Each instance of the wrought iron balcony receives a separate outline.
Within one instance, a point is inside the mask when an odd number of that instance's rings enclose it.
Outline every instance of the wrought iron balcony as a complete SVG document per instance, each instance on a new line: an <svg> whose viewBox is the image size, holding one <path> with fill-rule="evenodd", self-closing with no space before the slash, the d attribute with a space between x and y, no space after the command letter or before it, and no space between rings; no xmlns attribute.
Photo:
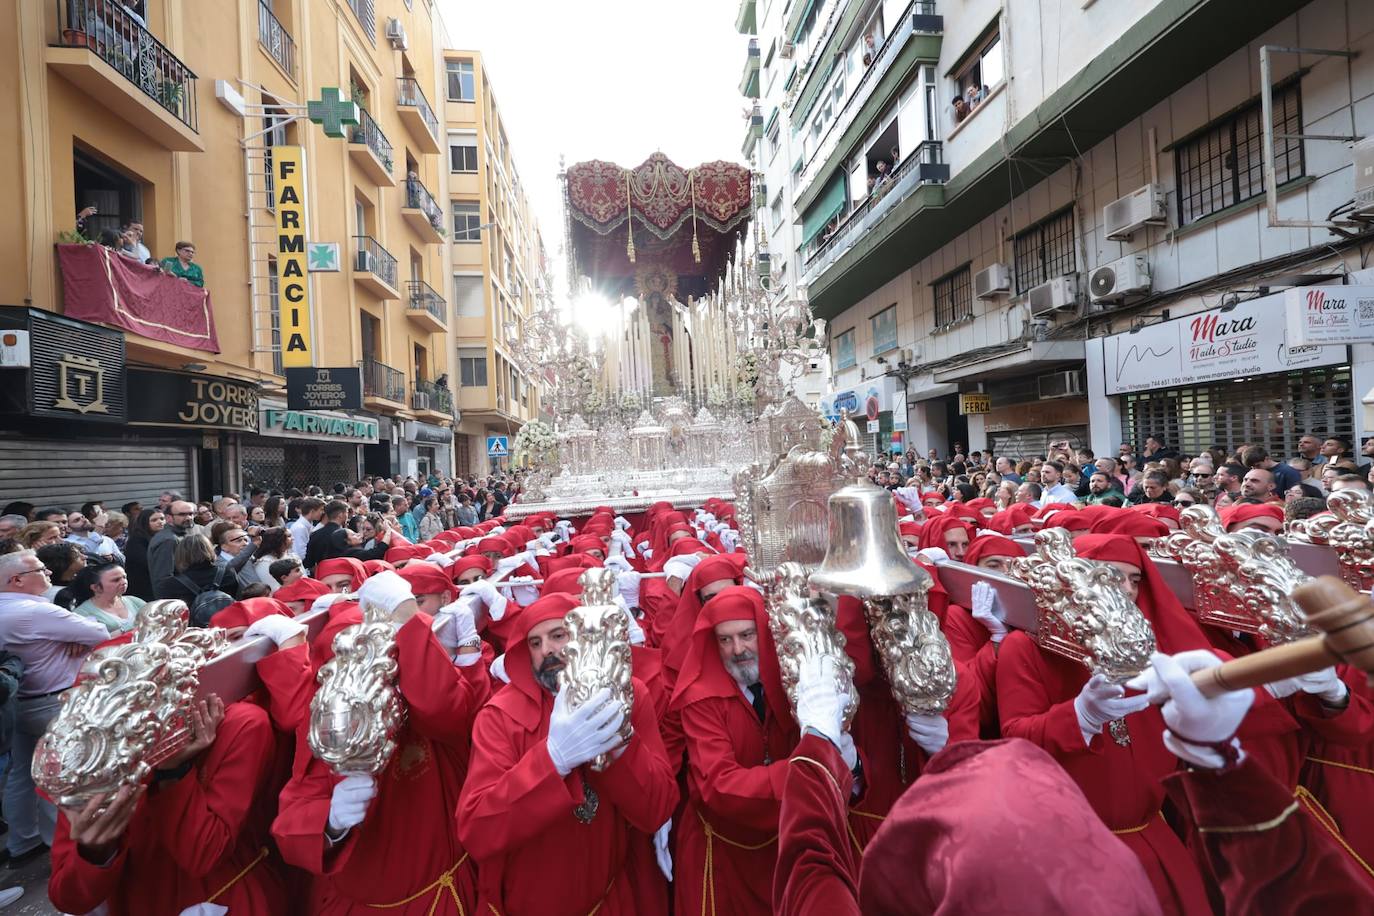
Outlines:
<svg viewBox="0 0 1374 916"><path fill-rule="evenodd" d="M57 45L63 47L86 47L148 97L193 131L198 131L196 75L149 31L140 18L131 13L123 4L109 0L57 0L59 29Z"/></svg>
<svg viewBox="0 0 1374 916"><path fill-rule="evenodd" d="M394 187L396 183L392 173L394 167L392 146L366 108L359 107L359 123L348 127L348 136L350 147L350 155L354 162L380 186Z"/></svg>
<svg viewBox="0 0 1374 916"><path fill-rule="evenodd" d="M405 210L403 214L417 232L430 241L436 243L442 240L445 234L444 214L439 205L417 177L407 177Z"/></svg>
<svg viewBox="0 0 1374 916"><path fill-rule="evenodd" d="M888 180L874 186L871 192L828 234L822 233L803 250L804 265L803 282L810 283L898 204L924 185L945 183L949 180L950 166L943 162L941 141L925 141L904 159Z"/></svg>
<svg viewBox="0 0 1374 916"><path fill-rule="evenodd" d="M259 0L259 43L273 60L277 62L287 74L294 78L295 46L293 39L276 17L266 0Z"/></svg>
<svg viewBox="0 0 1374 916"><path fill-rule="evenodd" d="M364 357L359 364L362 370L363 392L365 397L381 398L402 404L406 402L405 377L401 371L368 357Z"/></svg>
<svg viewBox="0 0 1374 916"><path fill-rule="evenodd" d="M414 383L412 398L412 408L418 410L426 410L438 412L450 416L456 416L454 398L451 390L446 386L439 386L435 382L417 379Z"/></svg>
<svg viewBox="0 0 1374 916"><path fill-rule="evenodd" d="M364 235L354 236L355 248L354 274L356 279L363 283L383 298L397 298L397 260L372 237Z"/></svg>
<svg viewBox="0 0 1374 916"><path fill-rule="evenodd" d="M412 317L416 317L433 331L438 332L446 329L448 313L446 300L424 281L410 280L407 284L407 295L408 311Z"/></svg>
<svg viewBox="0 0 1374 916"><path fill-rule="evenodd" d="M398 108L403 121L417 116L424 127L416 129L417 137L422 140L428 139L433 147L429 152L438 152L440 131L438 119L427 100L417 80L412 77L398 77Z"/></svg>

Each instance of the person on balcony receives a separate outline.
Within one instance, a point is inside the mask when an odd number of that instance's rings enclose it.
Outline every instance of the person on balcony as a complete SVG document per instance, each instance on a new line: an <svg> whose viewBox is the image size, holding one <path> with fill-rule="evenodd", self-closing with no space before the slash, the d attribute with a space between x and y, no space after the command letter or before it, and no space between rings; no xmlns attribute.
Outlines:
<svg viewBox="0 0 1374 916"><path fill-rule="evenodd" d="M187 241L178 241L175 248L176 256L162 259L160 266L166 272L174 276L182 278L200 288L204 288L204 277L202 269L194 260L196 251L194 243Z"/></svg>

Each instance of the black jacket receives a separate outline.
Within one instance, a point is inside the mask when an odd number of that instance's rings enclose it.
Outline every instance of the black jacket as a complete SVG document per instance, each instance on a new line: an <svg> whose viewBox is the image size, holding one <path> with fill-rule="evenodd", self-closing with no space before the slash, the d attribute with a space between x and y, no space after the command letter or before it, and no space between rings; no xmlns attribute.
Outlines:
<svg viewBox="0 0 1374 916"><path fill-rule="evenodd" d="M9 754L11 746L11 742L16 720L16 704L18 688L23 671L23 662L19 657L7 651L0 650L0 754Z"/></svg>
<svg viewBox="0 0 1374 916"><path fill-rule="evenodd" d="M239 583L234 573L227 569L220 578L220 583L217 588L214 583L219 566L218 564L200 563L172 576L157 590L157 597L161 599L179 599L190 605L201 591L218 589L233 598L238 598ZM181 577L187 579L199 589L194 591L181 581Z"/></svg>
<svg viewBox="0 0 1374 916"><path fill-rule="evenodd" d="M332 556L329 552L331 535L335 532L343 529L337 522L328 521L310 535L303 560L303 564L306 570L312 574L315 567L319 562Z"/></svg>
<svg viewBox="0 0 1374 916"><path fill-rule="evenodd" d="M125 547L126 563L126 571L128 579L128 593L146 601L153 600L154 594L148 562L148 551L150 543L148 539L131 537Z"/></svg>

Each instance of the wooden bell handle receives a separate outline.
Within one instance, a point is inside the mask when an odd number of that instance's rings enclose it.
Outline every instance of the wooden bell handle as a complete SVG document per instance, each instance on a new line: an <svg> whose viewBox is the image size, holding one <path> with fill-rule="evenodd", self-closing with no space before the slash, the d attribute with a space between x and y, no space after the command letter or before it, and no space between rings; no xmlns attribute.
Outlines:
<svg viewBox="0 0 1374 916"><path fill-rule="evenodd" d="M1369 674L1374 685L1374 602L1337 577L1325 575L1299 586L1292 595L1312 626L1323 634L1265 650L1192 673L1191 678L1205 696L1212 697L1224 692L1247 689L1319 670L1340 662L1350 663Z"/></svg>

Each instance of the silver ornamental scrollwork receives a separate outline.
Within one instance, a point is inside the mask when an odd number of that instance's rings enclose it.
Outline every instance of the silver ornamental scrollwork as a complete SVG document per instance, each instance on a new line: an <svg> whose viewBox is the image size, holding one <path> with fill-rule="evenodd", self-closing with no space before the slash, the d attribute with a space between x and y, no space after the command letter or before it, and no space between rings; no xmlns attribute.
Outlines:
<svg viewBox="0 0 1374 916"><path fill-rule="evenodd" d="M896 701L906 715L935 715L944 713L957 687L957 673L950 647L937 618L928 608L928 596L931 585L928 574L923 587L909 594L864 599L864 607L874 647Z"/></svg>
<svg viewBox="0 0 1374 916"><path fill-rule="evenodd" d="M377 775L384 771L396 749L396 737L404 723L405 709L395 684L398 671L396 637L397 627L386 611L366 601L361 606L363 620L339 632L333 640L334 657L322 666L317 677L319 686L312 700L308 740L314 755L341 774L366 773Z"/></svg>
<svg viewBox="0 0 1374 916"><path fill-rule="evenodd" d="M844 704L842 710L843 726L847 729L858 707L858 694L854 684L855 667L845 650L846 640L836 625L834 612L825 601L810 594L806 569L801 563L782 562L776 569L767 602L770 629L775 643L782 683L795 716L801 665L808 659L830 658L833 662L836 689Z"/></svg>
<svg viewBox="0 0 1374 916"><path fill-rule="evenodd" d="M1157 644L1150 623L1127 593L1121 573L1110 565L1079 558L1074 554L1071 537L1064 529L1044 529L1035 535L1035 552L1011 562L1009 572L1029 585L1034 595L1038 613L1036 640L1042 648L1075 660L1114 683L1122 683L1146 669Z"/></svg>
<svg viewBox="0 0 1374 916"><path fill-rule="evenodd" d="M1328 497L1327 506L1339 521L1325 527L1327 543L1337 552L1342 577L1356 590L1367 591L1374 585L1374 499L1366 491L1350 489L1335 492Z"/></svg>
<svg viewBox="0 0 1374 916"><path fill-rule="evenodd" d="M1314 635L1315 631L1306 624L1304 614L1291 597L1296 588L1312 579L1291 560L1283 540L1259 529L1246 529L1217 538L1216 548L1226 567L1233 571L1241 586L1241 606L1237 628L1256 633L1272 644L1281 644Z"/></svg>
<svg viewBox="0 0 1374 916"><path fill-rule="evenodd" d="M631 714L634 700L632 657L626 613L615 601L616 575L614 570L596 567L579 575L578 582L582 589L582 604L569 611L565 617L570 637L565 648L566 665L559 675L560 689L569 691L569 708L576 709L602 689L610 689L610 703L619 704L624 715L619 732L622 741L628 742L633 734ZM610 753L596 756L589 764L594 771L604 770L612 760Z"/></svg>
<svg viewBox="0 0 1374 916"><path fill-rule="evenodd" d="M1150 555L1172 560L1188 570L1194 588L1194 611L1203 622L1233 628L1230 622L1236 616L1236 609L1243 601L1241 584L1237 580L1235 571L1224 563L1215 545L1225 532L1215 511L1206 506L1192 506L1180 513L1180 528L1153 542Z"/></svg>
<svg viewBox="0 0 1374 916"><path fill-rule="evenodd" d="M36 784L62 807L83 806L93 797L140 784L158 764L175 755L192 738L187 714L198 689L200 667L229 646L221 628L187 629L185 603L162 599L143 606L131 642L97 649L84 660L77 684L65 693L61 709L35 747L31 771Z"/></svg>

